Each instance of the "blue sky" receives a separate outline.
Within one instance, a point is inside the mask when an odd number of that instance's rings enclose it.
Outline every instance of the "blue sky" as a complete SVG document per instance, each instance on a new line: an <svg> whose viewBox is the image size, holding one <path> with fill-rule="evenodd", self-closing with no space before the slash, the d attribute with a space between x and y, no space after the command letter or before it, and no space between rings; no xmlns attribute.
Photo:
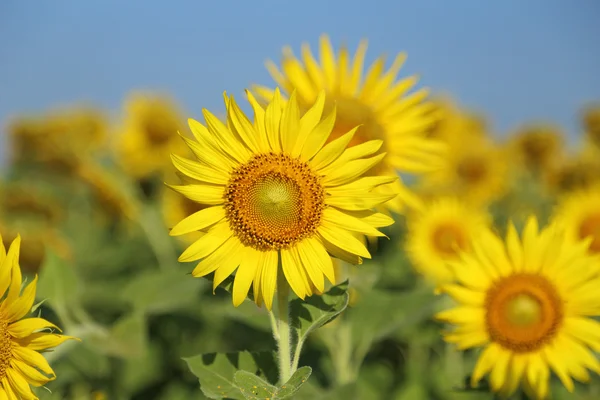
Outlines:
<svg viewBox="0 0 600 400"><path fill-rule="evenodd" d="M501 134L528 120L546 119L560 123L572 136L578 133L577 112L582 105L600 98L600 23L600 0L526 0L485 1L477 0L363 1L267 0L136 1L106 0L25 2L16 0L2 0L0 4L0 124L19 112L34 112L82 101L118 112L123 98L131 89L145 89L169 93L176 98L189 116L200 117L202 107L222 112L222 90L239 94L252 83L273 83L263 65L267 57L278 61L282 46L289 44L297 51L304 40L315 46L321 33L329 33L335 45L345 41L353 50L362 36L369 39L368 62L383 52L392 55L404 49L409 57L402 74L419 73L422 83L436 92L453 94L461 104L488 114L496 134Z"/></svg>

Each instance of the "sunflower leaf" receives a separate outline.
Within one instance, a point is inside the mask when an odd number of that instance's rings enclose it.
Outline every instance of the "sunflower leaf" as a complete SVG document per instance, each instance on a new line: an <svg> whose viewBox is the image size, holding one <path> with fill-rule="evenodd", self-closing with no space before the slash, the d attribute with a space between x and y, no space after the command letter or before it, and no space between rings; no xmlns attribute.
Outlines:
<svg viewBox="0 0 600 400"><path fill-rule="evenodd" d="M233 379L245 399L250 400L257 400L266 398L273 399L280 398L276 396L278 388L270 384L254 374L243 370L235 372Z"/></svg>
<svg viewBox="0 0 600 400"><path fill-rule="evenodd" d="M282 399L291 398L304 384L308 379L312 373L312 369L308 366L304 366L295 371L295 372L286 383L281 386L277 392L277 399Z"/></svg>
<svg viewBox="0 0 600 400"><path fill-rule="evenodd" d="M184 359L187 363L190 370L199 380L203 394L212 399L229 399L242 400L246 398L234 376L240 371L246 371L246 374L238 375L238 380L245 385L250 381L247 374L254 374L266 385L272 386L267 381L277 381L277 366L274 353L268 352L251 353L246 351L237 353L211 353L198 355ZM244 386L244 389L248 395L253 393Z"/></svg>
<svg viewBox="0 0 600 400"><path fill-rule="evenodd" d="M305 300L297 299L291 301L290 306L290 313L291 323L296 332L297 340L303 343L311 332L330 322L346 309L349 300L348 289L348 280L342 283L333 287L328 291L319 296L311 296Z"/></svg>

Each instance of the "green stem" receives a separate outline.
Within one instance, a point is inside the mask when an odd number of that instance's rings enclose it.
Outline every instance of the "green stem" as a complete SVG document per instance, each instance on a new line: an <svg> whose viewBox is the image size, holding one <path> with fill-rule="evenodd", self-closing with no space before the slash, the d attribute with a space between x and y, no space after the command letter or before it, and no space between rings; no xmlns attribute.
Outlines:
<svg viewBox="0 0 600 400"><path fill-rule="evenodd" d="M161 269L166 270L175 266L175 261L177 257L175 253L171 238L166 233L166 229L159 219L160 218L156 211L149 205L145 203L141 217L138 221L151 247Z"/></svg>
<svg viewBox="0 0 600 400"><path fill-rule="evenodd" d="M291 329L289 321L289 286L282 271L280 270L278 275L277 290L277 307L278 337L276 337L278 343L279 373L279 377L282 384L288 381L294 371L292 371L291 354Z"/></svg>

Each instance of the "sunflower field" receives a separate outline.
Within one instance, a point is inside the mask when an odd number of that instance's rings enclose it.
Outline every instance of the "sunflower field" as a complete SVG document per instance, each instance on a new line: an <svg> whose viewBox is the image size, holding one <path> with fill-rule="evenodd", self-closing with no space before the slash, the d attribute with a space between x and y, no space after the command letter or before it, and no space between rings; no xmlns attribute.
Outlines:
<svg viewBox="0 0 600 400"><path fill-rule="evenodd" d="M222 94L225 113L199 107L186 116L175 99L157 92L131 91L118 115L104 109L77 105L15 116L4 124L8 159L0 177L0 399L85 400L293 399L306 400L600 399L600 102L580 109L580 133L571 147L561 127L548 122L523 122L520 129L500 137L492 135L487 116L417 85L419 78L401 72L407 54L366 62L367 40L348 47L322 34L316 46L292 44L266 64L273 80Z"/></svg>

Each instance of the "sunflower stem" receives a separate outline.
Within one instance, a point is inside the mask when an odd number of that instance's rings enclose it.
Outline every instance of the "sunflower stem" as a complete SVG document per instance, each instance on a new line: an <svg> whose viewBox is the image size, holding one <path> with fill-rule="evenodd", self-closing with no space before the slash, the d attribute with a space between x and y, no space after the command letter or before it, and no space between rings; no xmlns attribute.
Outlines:
<svg viewBox="0 0 600 400"><path fill-rule="evenodd" d="M291 329L289 321L289 286L282 272L279 270L277 286L277 333L276 337L278 345L279 371L279 377L282 384L288 381L292 374L291 351Z"/></svg>

